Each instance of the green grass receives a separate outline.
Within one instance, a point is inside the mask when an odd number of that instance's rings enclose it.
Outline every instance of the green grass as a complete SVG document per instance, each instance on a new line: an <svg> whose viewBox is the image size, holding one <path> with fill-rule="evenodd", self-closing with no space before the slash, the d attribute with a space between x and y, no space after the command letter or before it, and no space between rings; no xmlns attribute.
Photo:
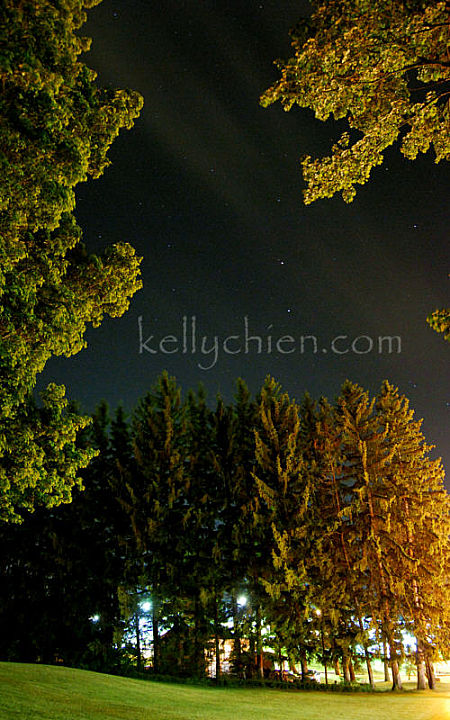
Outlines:
<svg viewBox="0 0 450 720"><path fill-rule="evenodd" d="M439 683L439 690L418 692L409 689L402 693L359 693L355 694L311 692L290 692L260 688L214 688L151 682L116 677L62 667L8 663L0 663L0 720L419 720L450 720L450 684Z"/></svg>

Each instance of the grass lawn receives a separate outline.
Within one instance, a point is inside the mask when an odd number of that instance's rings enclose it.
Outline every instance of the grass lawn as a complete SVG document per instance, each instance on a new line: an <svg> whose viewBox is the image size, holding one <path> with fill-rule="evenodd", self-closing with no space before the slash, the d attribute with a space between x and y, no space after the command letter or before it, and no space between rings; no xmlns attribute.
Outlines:
<svg viewBox="0 0 450 720"><path fill-rule="evenodd" d="M0 663L0 720L7 720L424 720L450 720L450 684L440 683L439 690L418 692L409 689L401 693L371 693L345 694L301 691L297 692L269 689L207 688L127 679L67 668L9 663Z"/></svg>

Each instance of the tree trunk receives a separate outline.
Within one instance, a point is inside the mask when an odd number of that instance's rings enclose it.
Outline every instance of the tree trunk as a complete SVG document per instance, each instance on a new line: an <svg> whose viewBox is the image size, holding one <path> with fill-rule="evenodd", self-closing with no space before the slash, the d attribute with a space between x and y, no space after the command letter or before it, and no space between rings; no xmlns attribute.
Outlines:
<svg viewBox="0 0 450 720"><path fill-rule="evenodd" d="M366 664L368 675L368 681L371 688L374 689L375 687L373 672L371 664L370 655L366 641L363 644ZM362 636L364 632L364 627L361 615L359 612L359 604L356 600L358 611L358 621Z"/></svg>
<svg viewBox="0 0 450 720"><path fill-rule="evenodd" d="M434 690L436 689L436 681L434 672L434 668L432 663L428 657L427 656L425 660L426 666L426 671L428 682L429 689Z"/></svg>
<svg viewBox="0 0 450 720"><path fill-rule="evenodd" d="M301 667L302 681L306 681L306 674L308 670L307 663L306 655L304 651L302 651L300 655Z"/></svg>
<svg viewBox="0 0 450 720"><path fill-rule="evenodd" d="M257 645L258 671L258 675L262 678L264 677L263 654L263 649L261 627L261 610L258 604L256 611L256 625L257 641Z"/></svg>
<svg viewBox="0 0 450 720"><path fill-rule="evenodd" d="M157 600L153 596L152 603L152 620L153 642L153 671L155 674L160 672L160 656L159 633L158 608Z"/></svg>
<svg viewBox="0 0 450 720"><path fill-rule="evenodd" d="M214 629L215 651L215 668L216 682L218 683L220 679L221 672L220 649L219 624L218 609L218 605L217 596L214 599Z"/></svg>
<svg viewBox="0 0 450 720"><path fill-rule="evenodd" d="M379 544L375 542L375 554L381 600L381 610L383 617L384 629L389 646L391 666L393 683L392 690L398 690L402 689L402 685L399 670L397 655L394 640L393 626L389 602L389 595L385 572L382 561L382 551ZM373 498L370 486L369 474L367 462L367 443L360 440L359 444L360 446L364 480L367 494L367 502L369 513L371 534L377 539L379 538L378 525Z"/></svg>
<svg viewBox="0 0 450 720"><path fill-rule="evenodd" d="M371 662L369 653L366 647L365 648L365 656L366 664L368 675L368 680L369 684L372 689L375 689L375 684Z"/></svg>
<svg viewBox="0 0 450 720"><path fill-rule="evenodd" d="M201 604L196 596L194 603L194 664L193 671L199 676L204 676L205 672L205 664L204 643L203 641L204 637L202 620L203 620Z"/></svg>
<svg viewBox="0 0 450 720"><path fill-rule="evenodd" d="M364 650L366 666L368 675L368 682L371 688L374 689L375 685L372 667L371 664L370 654L366 643L364 643L363 648L364 646Z"/></svg>
<svg viewBox="0 0 450 720"><path fill-rule="evenodd" d="M246 676L250 677L254 677L255 671L255 666L254 661L256 653L255 639L255 635L252 628L250 632L249 643L249 657L250 659L246 666L246 670L247 674Z"/></svg>
<svg viewBox="0 0 450 720"><path fill-rule="evenodd" d="M233 628L233 650L235 662L235 669L240 677L242 673L242 654L240 632L239 612L236 594L233 589L232 598Z"/></svg>
<svg viewBox="0 0 450 720"><path fill-rule="evenodd" d="M282 647L281 642L278 642L277 645L278 662L279 666L280 679L282 682L283 678L283 668L282 651Z"/></svg>
<svg viewBox="0 0 450 720"><path fill-rule="evenodd" d="M356 677L353 664L351 657L350 656L349 662L349 666L350 678L351 682L355 682L356 681Z"/></svg>
<svg viewBox="0 0 450 720"><path fill-rule="evenodd" d="M369 683L373 690L375 687L372 667L371 665L370 656L366 642L363 643ZM364 635L364 627L358 598L356 593L353 588L353 583L350 579L350 585L354 598L355 605L357 612L359 625L362 635ZM343 532L340 532L340 538L348 573L348 577L351 578L351 565L347 549L347 545ZM334 474L333 475L335 498L338 513L341 509L341 505L338 491L336 485L336 478ZM335 658L335 674L340 677L339 659ZM326 677L326 684L327 682L327 674Z"/></svg>
<svg viewBox="0 0 450 720"><path fill-rule="evenodd" d="M135 625L136 643L137 669L139 673L142 671L142 662L141 649L140 634L139 613L137 609L134 616Z"/></svg>
<svg viewBox="0 0 450 720"><path fill-rule="evenodd" d="M417 638L416 660L417 672L417 689L422 690L426 689L427 685L427 676L425 658L423 647L423 643Z"/></svg>
<svg viewBox="0 0 450 720"><path fill-rule="evenodd" d="M350 669L349 670L350 659L348 655L347 654L343 654L342 659L342 665L343 669L344 681L345 683L349 683L351 682Z"/></svg>
<svg viewBox="0 0 450 720"><path fill-rule="evenodd" d="M391 642L389 645L391 661L392 681L392 690L402 690L402 683L400 675L399 666L396 654L396 650Z"/></svg>
<svg viewBox="0 0 450 720"><path fill-rule="evenodd" d="M387 644L385 639L383 635L383 654L384 674L384 678L385 682L389 682L391 678L390 679L389 668L389 664L387 652Z"/></svg>
<svg viewBox="0 0 450 720"><path fill-rule="evenodd" d="M416 639L417 644L416 653L417 679L417 689L420 690L426 689L426 671L424 650L422 642L418 636ZM414 605L416 613L415 623L420 625L423 615L423 606L419 592L417 580L414 576L412 582ZM413 544L413 537L409 522L406 522L407 538L410 557L414 560L414 554L412 550ZM406 521L410 519L408 499L404 498L404 506Z"/></svg>
<svg viewBox="0 0 450 720"><path fill-rule="evenodd" d="M325 684L328 685L328 672L326 659L325 654L325 644L323 626L321 626L321 640L322 646L323 660L323 664L325 676Z"/></svg>
<svg viewBox="0 0 450 720"><path fill-rule="evenodd" d="M197 675L198 671L199 663L198 661L199 641L199 629L198 625L199 621L198 614L198 601L196 596L194 599L194 607L193 630L193 663L192 672Z"/></svg>

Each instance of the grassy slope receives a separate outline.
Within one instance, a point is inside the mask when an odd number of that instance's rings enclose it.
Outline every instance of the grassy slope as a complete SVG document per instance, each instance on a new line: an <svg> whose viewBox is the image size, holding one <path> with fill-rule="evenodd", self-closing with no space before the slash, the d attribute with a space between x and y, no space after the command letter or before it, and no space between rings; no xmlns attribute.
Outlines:
<svg viewBox="0 0 450 720"><path fill-rule="evenodd" d="M257 688L253 689L208 688L147 682L104 675L61 667L0 663L0 720L99 720L334 720L450 720L450 685L442 685L437 692L407 692L396 694L328 694L317 692L289 692Z"/></svg>

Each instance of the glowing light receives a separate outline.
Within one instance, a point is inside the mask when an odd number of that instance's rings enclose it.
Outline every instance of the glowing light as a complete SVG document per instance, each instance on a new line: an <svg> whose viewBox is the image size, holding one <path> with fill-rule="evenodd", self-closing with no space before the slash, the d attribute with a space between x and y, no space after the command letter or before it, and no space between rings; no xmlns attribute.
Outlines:
<svg viewBox="0 0 450 720"><path fill-rule="evenodd" d="M100 618L101 617L97 614L96 614L92 616L91 615L90 620L94 623L95 623L99 622Z"/></svg>
<svg viewBox="0 0 450 720"><path fill-rule="evenodd" d="M242 607L244 607L247 603L247 597L243 595L242 595L237 598L237 604Z"/></svg>
<svg viewBox="0 0 450 720"><path fill-rule="evenodd" d="M153 604L149 601L144 601L146 602L141 603L141 609L145 612L151 611L150 610Z"/></svg>

